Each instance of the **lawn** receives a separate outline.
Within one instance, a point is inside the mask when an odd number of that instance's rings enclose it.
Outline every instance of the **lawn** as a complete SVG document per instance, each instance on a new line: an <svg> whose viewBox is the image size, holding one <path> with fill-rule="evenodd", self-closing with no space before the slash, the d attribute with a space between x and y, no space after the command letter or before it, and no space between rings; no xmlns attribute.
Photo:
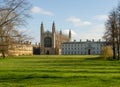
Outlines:
<svg viewBox="0 0 120 87"><path fill-rule="evenodd" d="M45 55L47 56L29 56L13 57L9 57L5 59L0 58L0 87L120 87L120 61L108 61L100 59L99 56L69 56L51 56Z"/></svg>

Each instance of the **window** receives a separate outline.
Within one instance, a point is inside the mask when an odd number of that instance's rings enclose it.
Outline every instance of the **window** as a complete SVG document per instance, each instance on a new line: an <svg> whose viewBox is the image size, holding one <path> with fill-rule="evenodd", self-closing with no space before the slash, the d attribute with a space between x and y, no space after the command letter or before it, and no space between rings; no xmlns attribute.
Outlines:
<svg viewBox="0 0 120 87"><path fill-rule="evenodd" d="M44 40L44 47L52 47L52 39L50 37L46 37Z"/></svg>

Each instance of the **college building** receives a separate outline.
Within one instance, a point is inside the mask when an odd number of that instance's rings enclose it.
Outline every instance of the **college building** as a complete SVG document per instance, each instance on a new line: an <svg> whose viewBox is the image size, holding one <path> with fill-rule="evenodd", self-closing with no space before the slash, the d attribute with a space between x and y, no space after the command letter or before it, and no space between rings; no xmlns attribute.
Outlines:
<svg viewBox="0 0 120 87"><path fill-rule="evenodd" d="M75 41L71 42L66 42L62 43L61 48L61 54L64 55L97 55L101 54L101 50L104 45L105 47L106 42L104 41L98 40L100 41L93 41L95 40L89 41L91 40L81 41L81 40L78 42Z"/></svg>
<svg viewBox="0 0 120 87"><path fill-rule="evenodd" d="M6 45L2 44L0 44L0 51L4 50L5 50L5 56L15 56L28 55L33 55L33 47L31 43L32 42L26 41L24 42L14 42L11 44L6 43ZM2 56L2 53L0 52L0 56Z"/></svg>
<svg viewBox="0 0 120 87"><path fill-rule="evenodd" d="M11 56L15 56L28 55L33 55L33 45L32 47L31 42L27 41L23 43L13 43L13 44L8 46L8 55Z"/></svg>

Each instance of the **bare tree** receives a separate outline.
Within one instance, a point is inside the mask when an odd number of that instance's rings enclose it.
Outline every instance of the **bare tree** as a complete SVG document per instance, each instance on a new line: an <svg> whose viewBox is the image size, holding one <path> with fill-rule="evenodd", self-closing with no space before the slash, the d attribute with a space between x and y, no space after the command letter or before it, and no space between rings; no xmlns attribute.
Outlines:
<svg viewBox="0 0 120 87"><path fill-rule="evenodd" d="M113 54L113 59L116 59L116 57L119 61L120 55L120 5L119 3L118 7L112 10L108 17L108 19L105 24L106 28L106 33L105 31L104 38L108 41L106 42L110 44L111 46L112 44ZM117 53L117 57L116 55Z"/></svg>
<svg viewBox="0 0 120 87"><path fill-rule="evenodd" d="M17 31L18 27L20 28L20 26L24 26L26 23L26 19L30 17L29 12L30 6L28 2L25 1L27 0L0 0L0 50L3 56L4 57L5 57L5 53L7 52L9 44L11 44L17 40L21 38L21 40L23 36L25 36L20 33L19 33L18 29Z"/></svg>
<svg viewBox="0 0 120 87"><path fill-rule="evenodd" d="M104 38L106 39L107 43L111 44L112 45L113 53L113 59L117 58L116 57L115 48L116 50L115 45L115 37L116 33L115 35L116 29L116 11L114 10L110 13L109 18L105 24L106 28L106 33L105 31Z"/></svg>
<svg viewBox="0 0 120 87"><path fill-rule="evenodd" d="M117 9L117 20L118 18L117 23L117 48L118 60L120 59L120 2Z"/></svg>

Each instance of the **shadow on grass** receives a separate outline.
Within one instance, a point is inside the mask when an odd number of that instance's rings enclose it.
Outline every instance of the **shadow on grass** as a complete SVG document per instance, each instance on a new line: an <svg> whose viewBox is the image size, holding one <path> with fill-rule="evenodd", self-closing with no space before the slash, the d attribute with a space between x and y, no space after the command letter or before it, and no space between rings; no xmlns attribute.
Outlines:
<svg viewBox="0 0 120 87"><path fill-rule="evenodd" d="M0 82L20 82L26 80L30 79L28 80L33 79L50 79L48 78L57 79L63 79L67 78L65 79L74 78L87 78L85 79L90 78L94 77L92 76L73 76L75 75L71 76L64 76L56 75L58 76L54 75L42 74L44 75L24 75L26 76L22 75L24 76L19 76L19 75L14 77L12 76L13 77L9 76L1 78L0 77Z"/></svg>
<svg viewBox="0 0 120 87"><path fill-rule="evenodd" d="M102 60L102 58L100 57L96 57L92 58L85 58L85 60Z"/></svg>

